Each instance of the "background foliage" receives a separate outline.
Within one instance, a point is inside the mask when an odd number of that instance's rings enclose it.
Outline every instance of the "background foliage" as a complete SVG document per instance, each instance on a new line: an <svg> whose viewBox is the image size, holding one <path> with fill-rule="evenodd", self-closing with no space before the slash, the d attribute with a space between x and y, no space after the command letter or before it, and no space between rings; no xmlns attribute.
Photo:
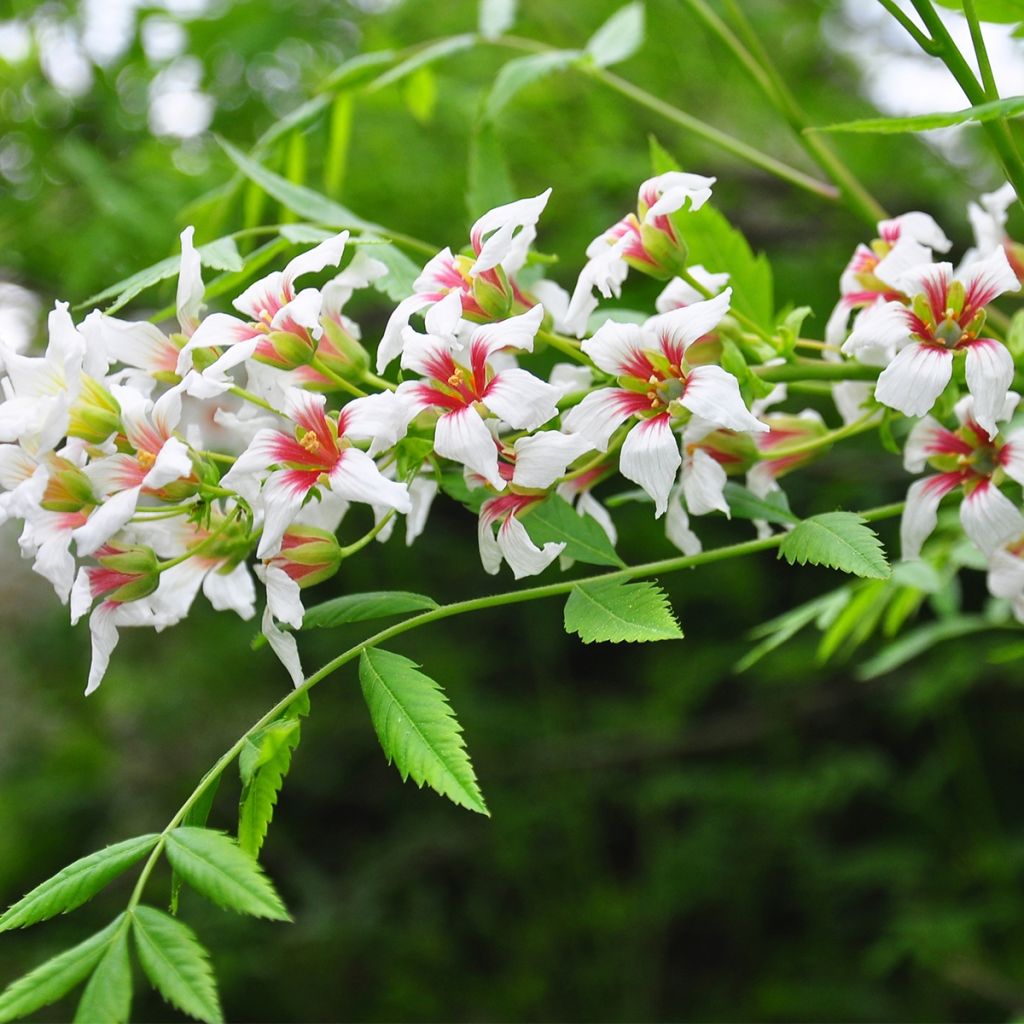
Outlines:
<svg viewBox="0 0 1024 1024"><path fill-rule="evenodd" d="M229 1019L1005 1019L1024 1009L1024 823L1019 796L1024 701L1014 632L925 644L919 659L872 676L855 630L830 641L836 655L823 663L821 634L811 628L739 674L748 629L837 585L826 569L788 570L765 556L663 580L688 639L628 647L586 646L564 636L555 606L533 603L423 630L400 646L444 685L466 731L492 818L471 815L397 780L381 756L352 668L319 690L262 858L296 920L287 926L224 915L185 894L184 913L212 948ZM209 134L183 140L149 133L147 98L170 63L145 54L145 22L159 16L180 25L214 107L210 129L246 151L348 57L475 28L475 3L401 4L376 12L321 0L240 1L164 11L138 6L130 45L70 98L41 75L37 52L1 65L0 265L48 306L57 296L76 302L174 250L179 225L196 222L198 239L282 219L282 210L245 184L223 191L234 169ZM482 99L509 52L485 46L459 52L399 83L337 102L257 150L266 164L370 217L438 244L459 243L486 193L468 158L488 161L498 140L517 196L555 187L541 227L540 250L581 255L588 240L619 217L649 169L648 134L655 133L686 169L718 175L715 202L772 261L778 303L812 304L820 331L848 252L872 231L851 214L767 177L571 71L555 73L518 94L483 143L473 141ZM0 902L7 903L71 859L119 838L157 829L224 745L275 700L287 682L270 652L249 650L253 627L203 610L161 638L126 633L102 690L83 703L88 637L69 629L44 584L13 561L11 535L0 585ZM727 54L677 3L650 0L646 46L617 72L782 159L807 167L802 151ZM839 139L843 154L889 210L927 209L964 245L966 198L999 182L968 134L956 168L914 137ZM833 4L764 0L746 6L815 124L870 115L856 68L823 43L821 19L842 17ZM409 551L393 542L352 563L322 593L402 588L450 601L485 590L468 512L440 502L423 540ZM896 457L882 463L852 442L845 458L799 475L788 488L794 509L820 511L892 501L906 485ZM568 47L580 46L618 2L525 3L516 32ZM4 975L12 977L106 921L107 907L85 907L69 922L4 942ZM621 507L621 554L628 564L671 552L646 506ZM939 587L922 619L983 605L983 576L972 573L962 590ZM308 634L306 662L316 665L366 632L361 626ZM15 17L78 25L90 5L14 3ZM699 524L708 547L737 535L718 517ZM141 985L138 1018L164 1018L167 1009ZM230 821L237 793L224 786L210 822ZM370 339L383 327L381 306L360 316ZM569 286L575 265L553 270ZM67 1019L59 1005L39 1019ZM894 526L879 526L892 549Z"/></svg>

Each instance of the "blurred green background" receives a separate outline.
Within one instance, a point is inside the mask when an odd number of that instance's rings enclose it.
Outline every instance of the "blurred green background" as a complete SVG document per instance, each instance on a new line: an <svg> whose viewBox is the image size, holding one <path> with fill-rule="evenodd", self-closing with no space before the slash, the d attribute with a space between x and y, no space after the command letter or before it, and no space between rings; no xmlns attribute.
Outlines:
<svg viewBox="0 0 1024 1024"><path fill-rule="evenodd" d="M743 674L733 671L753 626L842 582L823 569L787 570L766 555L664 579L688 639L659 646L585 647L562 633L558 604L529 604L430 627L396 645L444 685L459 716L493 817L486 821L402 782L382 757L351 669L320 686L263 857L296 919L289 927L242 920L184 896L183 913L212 951L229 1020L1009 1020L1024 1011L1024 806L1024 700L1019 663L1007 659L1008 634L947 640L895 671L864 681L854 667L878 642L821 663L818 633L805 631ZM37 4L15 0L0 28L0 278L29 290L2 330L37 329L55 298L77 301L176 250L179 228L194 221L200 242L246 225L280 222L283 211L249 187L211 194L233 176L212 131L248 150L349 56L474 29L476 5L292 0ZM188 622L160 636L126 630L101 691L84 701L89 632L71 628L48 587L17 560L16 530L5 529L0 591L0 902L8 903L79 854L162 825L216 756L284 691L286 676L267 650L249 650L254 627L198 604ZM812 304L820 333L849 251L874 232L851 214L764 175L572 71L530 86L506 110L496 133L519 195L554 187L537 248L563 257L551 275L571 287L588 240L631 208L637 184L649 175L648 136L653 132L686 169L719 176L714 201L773 262L778 303ZM336 104L259 151L262 160L370 218L443 246L465 244L467 155L481 100L509 51L483 46L457 54L405 82ZM678 2L650 0L645 47L617 71L664 99L810 171L801 147L719 43ZM815 124L866 115L872 86L843 40L898 47L889 31L864 23L863 4L758 0L743 5ZM970 133L936 148L909 137L843 139L841 153L888 209L931 211L961 247L969 242L964 203L999 178ZM416 546L375 546L312 596L395 587L452 600L486 592L471 514L442 499ZM807 513L900 499L907 482L896 457L850 442L843 452L787 482L792 507ZM0 939L3 983L107 921L127 894L125 880L68 919ZM517 34L578 47L617 6L617 0L522 1ZM625 505L616 513L627 563L672 553L648 506ZM974 611L984 602L982 573L968 572L920 612L926 622L947 602ZM362 636L356 629L310 635L302 651L313 667ZM713 517L697 524L707 547L747 537L750 524ZM366 337L375 341L389 310L375 298L355 308ZM210 822L231 829L238 793L226 779ZM173 1017L140 978L137 1020ZM629 305L653 300L653 283L630 281ZM134 309L140 317L172 297L173 282ZM41 1020L68 1019L69 1003L39 1014ZM895 524L880 529L895 551Z"/></svg>

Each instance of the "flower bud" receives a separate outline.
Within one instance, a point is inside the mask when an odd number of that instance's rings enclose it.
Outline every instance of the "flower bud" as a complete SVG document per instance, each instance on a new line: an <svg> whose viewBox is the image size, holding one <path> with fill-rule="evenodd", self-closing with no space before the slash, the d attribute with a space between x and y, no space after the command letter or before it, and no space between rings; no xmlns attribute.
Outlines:
<svg viewBox="0 0 1024 1024"><path fill-rule="evenodd" d="M303 588L317 584L331 577L338 571L343 557L336 537L327 531L311 526L293 525L285 531L280 552L270 559L270 563L280 568Z"/></svg>
<svg viewBox="0 0 1024 1024"><path fill-rule="evenodd" d="M93 444L99 444L122 429L119 404L111 393L99 383L87 375L83 375L81 390L70 410L68 435L82 439Z"/></svg>
<svg viewBox="0 0 1024 1024"><path fill-rule="evenodd" d="M111 545L105 545L95 554L100 565L86 569L92 597L119 603L140 599L154 592L159 585L160 571L158 559L152 549L142 546L116 548Z"/></svg>
<svg viewBox="0 0 1024 1024"><path fill-rule="evenodd" d="M763 421L768 424L770 431L756 434L754 440L762 456L761 465L776 479L814 459L823 449L817 449L774 458L772 454L774 449L785 450L822 436L827 433L827 427L818 414L809 411L803 415L776 414L763 417Z"/></svg>
<svg viewBox="0 0 1024 1024"><path fill-rule="evenodd" d="M514 290L502 268L498 266L477 275L473 279L472 294L476 304L487 318L497 320L503 319L510 314L515 297Z"/></svg>
<svg viewBox="0 0 1024 1024"><path fill-rule="evenodd" d="M261 341L256 350L254 358L258 361L283 370L291 370L309 364L314 357L316 350L315 344L307 331L300 334L289 331L274 330L268 333Z"/></svg>
<svg viewBox="0 0 1024 1024"><path fill-rule="evenodd" d="M49 476L41 503L42 508L48 511L63 513L71 513L80 512L83 508L95 506L100 503L94 494L91 482L83 471L64 458L52 454L48 461Z"/></svg>
<svg viewBox="0 0 1024 1024"><path fill-rule="evenodd" d="M356 337L348 331L343 323L330 318L324 317L323 322L324 333L319 340L315 356L336 374L344 379L358 381L369 367L369 355Z"/></svg>

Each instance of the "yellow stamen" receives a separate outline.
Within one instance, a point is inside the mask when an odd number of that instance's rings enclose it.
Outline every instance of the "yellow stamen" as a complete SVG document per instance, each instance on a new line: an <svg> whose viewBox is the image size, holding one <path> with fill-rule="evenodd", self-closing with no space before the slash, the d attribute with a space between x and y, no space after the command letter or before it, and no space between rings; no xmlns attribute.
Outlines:
<svg viewBox="0 0 1024 1024"><path fill-rule="evenodd" d="M142 468L147 469L147 470L153 466L156 460L156 456L152 453L146 450L140 450L137 455L137 459Z"/></svg>
<svg viewBox="0 0 1024 1024"><path fill-rule="evenodd" d="M311 453L315 453L320 449L321 445L320 441L315 432L311 430L306 430L299 442L305 450Z"/></svg>
<svg viewBox="0 0 1024 1024"><path fill-rule="evenodd" d="M463 370L457 367L451 376L448 378L447 383L449 387L458 388L465 380L465 374Z"/></svg>

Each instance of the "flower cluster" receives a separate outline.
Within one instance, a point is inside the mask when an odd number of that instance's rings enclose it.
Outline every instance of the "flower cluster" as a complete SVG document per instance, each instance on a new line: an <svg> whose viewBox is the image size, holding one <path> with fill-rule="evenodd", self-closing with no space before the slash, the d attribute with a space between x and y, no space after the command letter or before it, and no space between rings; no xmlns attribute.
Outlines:
<svg viewBox="0 0 1024 1024"><path fill-rule="evenodd" d="M489 574L506 562L516 578L537 574L568 553L565 541L531 530L531 515L546 502L564 502L598 523L614 544L616 527L594 489L618 473L650 501L670 541L689 554L701 548L689 517L729 511L727 479L744 473L752 495L767 500L781 477L827 449L832 433L815 410L779 411L786 387L769 383L773 366L792 359L779 329L751 334L733 302L728 269L689 263L686 218L709 200L714 179L671 171L641 185L637 209L593 241L571 297L527 264L548 192L491 210L475 223L464 251L443 250L425 264L410 295L394 308L372 358L345 307L352 295L388 274L387 267L343 232L324 239L234 298L234 313L205 311L200 257L189 229L182 233L176 330L92 312L77 325L62 302L51 312L45 355L2 352L4 400L0 407L0 517L23 521L19 546L77 620L88 614L94 651L87 693L99 686L122 626L170 627L184 618L201 590L212 606L248 618L256 615L257 581L265 593L262 630L296 683L303 674L293 631L303 624L302 590L328 579L371 540L387 541L403 515L407 544L423 533L433 500L442 488L477 512L480 559ZM933 219L918 212L880 223L878 239L858 248L841 278L839 302L826 327L825 358L880 367L877 384L842 382L834 394L845 421L877 421L879 405L918 418L905 443L906 469L936 471L911 487L903 527L904 556L916 558L946 494L960 493L963 529L991 559L990 588L1024 612L1024 517L1004 489L1024 481L1024 440L1005 424L1016 406L1012 355L987 326L991 300L1019 287L1015 244L1005 239L1005 194L971 211L979 242L958 269L932 259L951 245ZM595 293L617 298L630 268L667 282L650 317L598 315ZM368 505L373 523L345 546L338 534L351 504ZM573 357L552 365L551 352Z"/></svg>

